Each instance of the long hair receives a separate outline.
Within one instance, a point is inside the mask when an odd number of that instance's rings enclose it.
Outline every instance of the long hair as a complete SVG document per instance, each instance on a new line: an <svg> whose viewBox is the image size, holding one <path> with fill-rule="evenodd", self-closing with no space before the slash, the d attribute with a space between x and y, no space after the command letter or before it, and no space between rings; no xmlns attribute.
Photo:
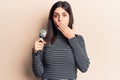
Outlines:
<svg viewBox="0 0 120 80"><path fill-rule="evenodd" d="M56 8L61 7L67 12L68 12L68 13L70 17L69 18L69 22L68 26L72 29L72 25L74 22L73 15L71 7L69 3L65 1L59 1L55 3L52 7L49 13L48 21L47 26L47 35L45 39L46 42L48 43L52 43L53 44L55 40L57 35L57 31L58 31L56 27L55 26L53 19L53 15Z"/></svg>

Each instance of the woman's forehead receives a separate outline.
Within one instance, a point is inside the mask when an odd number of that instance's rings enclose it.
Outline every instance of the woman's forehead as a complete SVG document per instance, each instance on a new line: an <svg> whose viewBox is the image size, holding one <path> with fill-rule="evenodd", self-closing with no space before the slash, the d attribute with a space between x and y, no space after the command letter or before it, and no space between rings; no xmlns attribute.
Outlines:
<svg viewBox="0 0 120 80"><path fill-rule="evenodd" d="M59 14L63 13L67 13L67 11L66 11L61 7L59 7L55 9L54 13L59 13Z"/></svg>

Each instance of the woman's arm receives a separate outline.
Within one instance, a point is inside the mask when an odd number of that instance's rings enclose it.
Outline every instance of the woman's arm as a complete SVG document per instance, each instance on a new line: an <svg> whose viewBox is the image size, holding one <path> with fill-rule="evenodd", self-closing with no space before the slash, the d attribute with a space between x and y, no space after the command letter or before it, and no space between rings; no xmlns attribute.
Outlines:
<svg viewBox="0 0 120 80"><path fill-rule="evenodd" d="M84 40L82 36L78 35L77 36L72 38L68 40L73 51L76 63L76 64L81 72L86 72L88 69L90 62L86 52Z"/></svg>
<svg viewBox="0 0 120 80"><path fill-rule="evenodd" d="M44 51L40 50L35 53L33 48L32 53L32 68L34 75L38 78L40 78L42 75L44 71L43 62L43 52Z"/></svg>

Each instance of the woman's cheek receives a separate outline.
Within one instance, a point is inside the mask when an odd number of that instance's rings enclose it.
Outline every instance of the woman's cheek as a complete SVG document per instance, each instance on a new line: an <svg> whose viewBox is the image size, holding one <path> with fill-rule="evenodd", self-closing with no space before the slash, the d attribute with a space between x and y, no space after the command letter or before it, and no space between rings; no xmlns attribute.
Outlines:
<svg viewBox="0 0 120 80"><path fill-rule="evenodd" d="M59 27L57 22L54 22L55 26L58 27Z"/></svg>

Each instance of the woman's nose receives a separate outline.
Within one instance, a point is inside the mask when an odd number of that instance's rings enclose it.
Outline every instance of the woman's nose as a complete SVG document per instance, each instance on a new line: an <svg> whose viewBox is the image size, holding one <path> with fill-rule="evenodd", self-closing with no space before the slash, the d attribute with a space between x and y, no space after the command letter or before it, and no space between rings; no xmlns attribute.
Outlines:
<svg viewBox="0 0 120 80"><path fill-rule="evenodd" d="M58 21L61 22L63 20L61 15L60 17L59 15Z"/></svg>

